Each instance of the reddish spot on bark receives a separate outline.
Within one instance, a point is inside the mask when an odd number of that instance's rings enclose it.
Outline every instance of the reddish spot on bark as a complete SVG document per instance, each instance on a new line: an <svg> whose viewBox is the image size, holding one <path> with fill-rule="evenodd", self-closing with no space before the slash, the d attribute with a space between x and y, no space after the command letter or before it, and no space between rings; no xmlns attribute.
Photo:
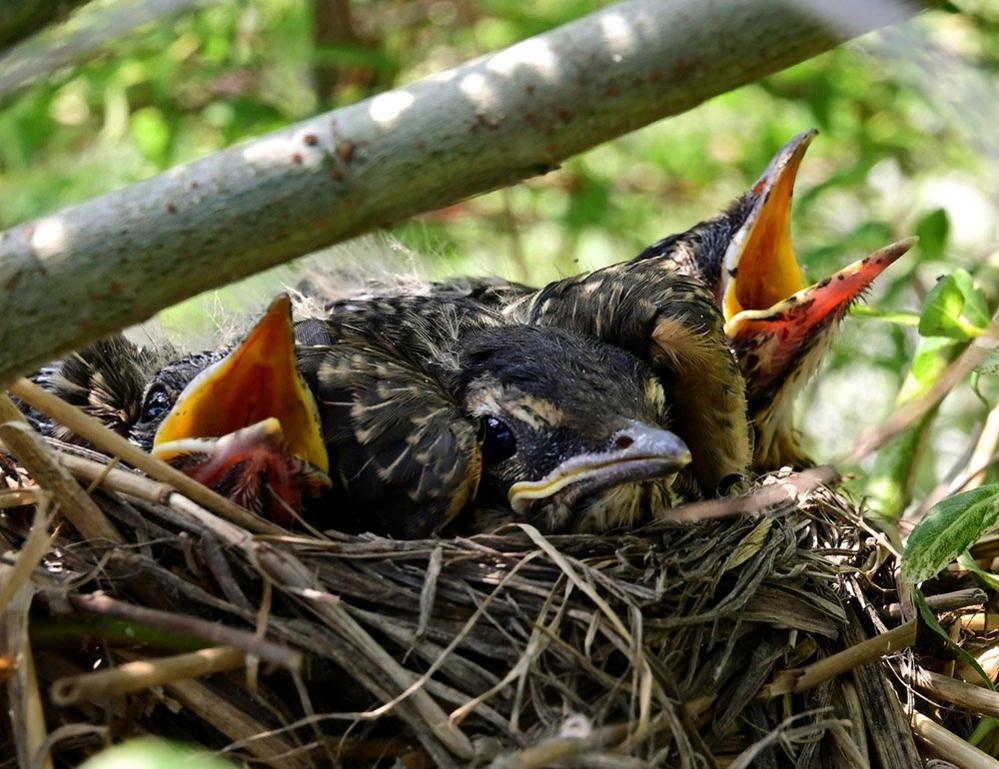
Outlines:
<svg viewBox="0 0 999 769"><path fill-rule="evenodd" d="M564 122L570 122L574 117L574 112L567 108L563 107L556 110L556 116Z"/></svg>
<svg viewBox="0 0 999 769"><path fill-rule="evenodd" d="M122 287L120 283L116 281L112 281L109 285L109 289L112 294L120 294L122 290Z"/></svg>
<svg viewBox="0 0 999 769"><path fill-rule="evenodd" d="M303 138L304 143L309 146L315 146L318 142L318 137L313 134L306 134Z"/></svg>
<svg viewBox="0 0 999 769"><path fill-rule="evenodd" d="M610 84L605 90L605 95L610 98L617 98L621 92L620 87L616 84Z"/></svg>
<svg viewBox="0 0 999 769"><path fill-rule="evenodd" d="M170 214L175 214L177 210L176 205L169 201L166 205L166 211Z"/></svg>
<svg viewBox="0 0 999 769"><path fill-rule="evenodd" d="M638 87L642 86L644 82L643 78L637 77L633 79L632 84L634 87Z"/></svg>
<svg viewBox="0 0 999 769"><path fill-rule="evenodd" d="M88 319L84 319L79 322L78 326L80 330L86 333L90 332L92 328L92 322Z"/></svg>
<svg viewBox="0 0 999 769"><path fill-rule="evenodd" d="M339 169L334 166L330 166L329 175L331 179L335 180L339 180L343 178L343 173Z"/></svg>
<svg viewBox="0 0 999 769"><path fill-rule="evenodd" d="M301 154L297 152L292 154L292 159L294 163L299 165L302 163L303 159Z"/></svg>
<svg viewBox="0 0 999 769"><path fill-rule="evenodd" d="M529 112L524 115L524 119L527 124L532 125L536 124L537 120L536 114L532 112Z"/></svg>
<svg viewBox="0 0 999 769"><path fill-rule="evenodd" d="M674 76L681 76L688 72L691 67L691 64L685 60L679 60L672 66L672 71Z"/></svg>
<svg viewBox="0 0 999 769"><path fill-rule="evenodd" d="M655 70L650 73L649 78L650 82L654 83L658 82L662 79L663 73L659 70Z"/></svg>
<svg viewBox="0 0 999 769"><path fill-rule="evenodd" d="M553 156L557 156L557 146L553 143L549 143L544 147L547 153Z"/></svg>
<svg viewBox="0 0 999 769"><path fill-rule="evenodd" d="M345 163L350 163L354 155L355 145L351 142L347 140L342 140L337 143L335 151L338 157Z"/></svg>

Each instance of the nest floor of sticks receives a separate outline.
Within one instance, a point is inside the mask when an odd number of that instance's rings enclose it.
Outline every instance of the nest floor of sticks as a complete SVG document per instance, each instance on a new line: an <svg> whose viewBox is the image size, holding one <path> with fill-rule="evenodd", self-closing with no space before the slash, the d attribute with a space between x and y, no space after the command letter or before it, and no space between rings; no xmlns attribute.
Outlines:
<svg viewBox="0 0 999 769"><path fill-rule="evenodd" d="M332 766L866 767L909 768L939 754L957 766L988 766L992 758L962 740L982 715L999 715L995 693L974 684L976 673L946 642L910 618L895 583L892 545L862 523L856 505L829 485L829 469L769 476L745 497L678 508L678 519L619 536L545 536L527 525L466 539L403 541L325 532L254 533L197 504L171 486L119 465L106 455L42 440L9 421L0 430L8 454L0 453L0 533L5 551L0 585L9 713L2 732L8 756L26 766L74 765L112 742L148 733L195 743L236 761L282 767ZM963 571L939 579L929 604L954 639L973 654L990 648L988 597Z"/></svg>

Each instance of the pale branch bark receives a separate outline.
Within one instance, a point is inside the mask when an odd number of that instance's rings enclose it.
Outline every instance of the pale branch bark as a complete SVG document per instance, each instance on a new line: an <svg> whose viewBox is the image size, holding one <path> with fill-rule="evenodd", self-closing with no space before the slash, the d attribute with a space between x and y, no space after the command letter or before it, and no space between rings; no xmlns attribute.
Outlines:
<svg viewBox="0 0 999 769"><path fill-rule="evenodd" d="M82 8L64 23L45 29L0 54L0 103L10 98L15 92L64 68L77 66L98 56L110 42L121 39L141 27L171 17L217 4L220 0L120 0L115 4L108 6L95 3ZM0 15L5 2L28 5L34 4L37 0L0 0ZM4 25L0 21L0 34Z"/></svg>
<svg viewBox="0 0 999 769"><path fill-rule="evenodd" d="M139 321L180 300L346 238L550 170L571 155L815 55L836 45L841 35L781 0L635 0L608 8L560 28L414 84L314 118L124 189L8 230L0 238L0 382L103 334ZM899 19L915 9L896 5Z"/></svg>
<svg viewBox="0 0 999 769"><path fill-rule="evenodd" d="M0 0L0 49L12 45L36 32L49 24L65 17L76 7L88 2L88 0Z"/></svg>

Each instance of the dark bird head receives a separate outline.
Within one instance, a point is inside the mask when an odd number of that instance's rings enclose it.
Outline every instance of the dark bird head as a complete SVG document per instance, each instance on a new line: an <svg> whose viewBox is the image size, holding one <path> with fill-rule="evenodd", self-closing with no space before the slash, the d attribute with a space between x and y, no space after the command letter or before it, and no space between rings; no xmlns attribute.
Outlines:
<svg viewBox="0 0 999 769"><path fill-rule="evenodd" d="M787 464L795 466L807 465L791 423L791 409L794 397L817 369L840 321L882 271L910 248L915 241L911 239L895 243L808 287L792 246L790 220L794 183L801 160L817 132L812 129L793 138L776 154L758 181L720 215L649 247L638 259L666 258L672 266L703 279L713 291L725 320L725 328L746 382L750 413L756 433L754 469L767 470Z"/></svg>
<svg viewBox="0 0 999 769"><path fill-rule="evenodd" d="M140 417L144 389L150 378L171 356L172 350L166 347L146 348L138 346L122 335L115 335L100 340L78 351L73 352L60 361L42 369L32 377L37 383L80 409L120 435L128 435L132 426ZM62 440L75 442L79 439L62 426L52 423L38 415L28 413L29 418L46 433Z"/></svg>
<svg viewBox="0 0 999 769"><path fill-rule="evenodd" d="M563 329L520 325L480 330L466 337L460 349L458 398L465 413L479 424L481 473L477 503L486 507L510 505L517 519L533 521L545 530L597 531L637 522L643 515L670 502L672 478L691 461L687 446L664 426L668 418L663 388L649 367L627 352Z"/></svg>

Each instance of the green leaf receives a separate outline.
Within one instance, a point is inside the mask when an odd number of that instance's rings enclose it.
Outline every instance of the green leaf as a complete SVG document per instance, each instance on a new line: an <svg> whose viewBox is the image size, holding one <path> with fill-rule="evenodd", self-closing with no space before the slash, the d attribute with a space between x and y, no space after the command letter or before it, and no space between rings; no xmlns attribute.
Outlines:
<svg viewBox="0 0 999 769"><path fill-rule="evenodd" d="M81 765L80 769L122 769L126 767L140 767L144 769L234 769L234 765L209 755L203 750L197 750L162 740L142 737L105 750L91 758Z"/></svg>
<svg viewBox="0 0 999 769"><path fill-rule="evenodd" d="M999 526L999 484L992 484L964 493L955 495L935 505L913 531L906 544L902 560L902 575L911 582L916 583L933 577L986 533Z"/></svg>
<svg viewBox="0 0 999 769"><path fill-rule="evenodd" d="M920 218L915 226L915 233L919 238L918 248L922 251L925 258L935 260L943 260L945 249L949 234L949 219L944 209L936 209Z"/></svg>
<svg viewBox="0 0 999 769"><path fill-rule="evenodd" d="M956 559L959 565L975 575L984 586L999 591L999 575L981 569L972 557L969 552L964 552Z"/></svg>
<svg viewBox="0 0 999 769"><path fill-rule="evenodd" d="M919 332L923 337L938 336L961 340L968 340L978 336L988 324L989 318L987 304L982 294L975 288L972 276L964 270L958 268L952 274L942 277L927 297L919 322Z"/></svg>
<svg viewBox="0 0 999 769"><path fill-rule="evenodd" d="M165 162L171 139L171 129L162 112L154 107L145 107L136 111L131 118L131 133L136 146L146 158L157 163Z"/></svg>

